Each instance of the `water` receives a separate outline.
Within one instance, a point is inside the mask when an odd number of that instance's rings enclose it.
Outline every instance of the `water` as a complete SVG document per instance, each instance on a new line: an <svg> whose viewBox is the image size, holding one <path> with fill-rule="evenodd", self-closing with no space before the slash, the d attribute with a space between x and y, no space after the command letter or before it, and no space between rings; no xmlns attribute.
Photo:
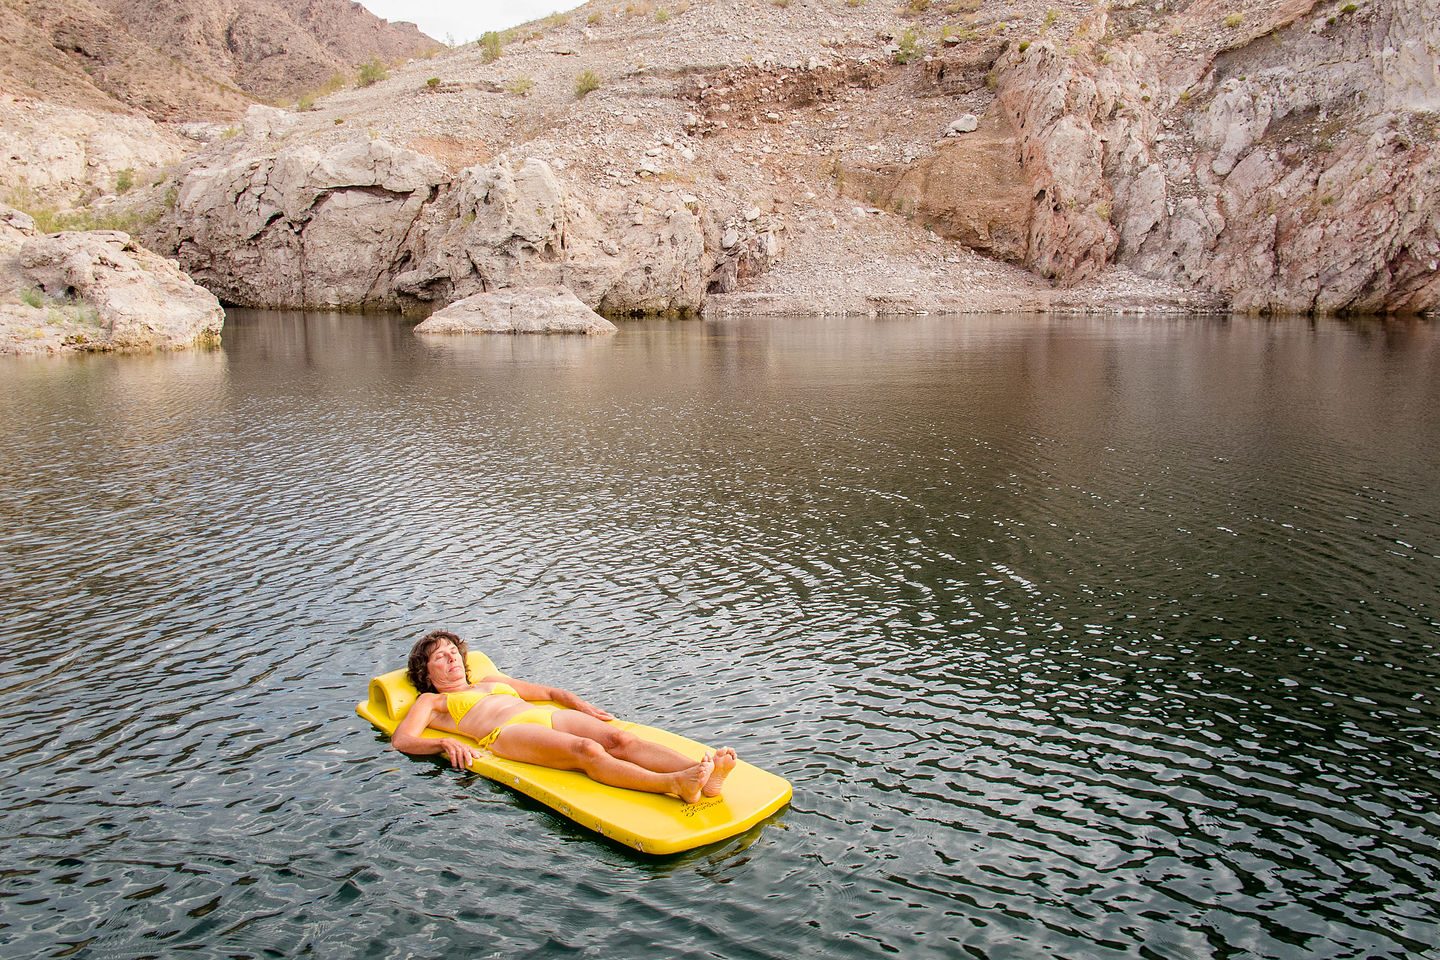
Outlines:
<svg viewBox="0 0 1440 960"><path fill-rule="evenodd" d="M1431 324L997 318L629 324L613 339L509 337L418 341L392 318L235 313L216 353L0 361L0 760L0 956L776 958L1434 957L1440 939L1436 584L1440 571L1440 344ZM614 846L485 779L393 752L353 711L370 675L398 666L409 641L436 625L458 630L515 675L565 684L611 710L737 750L794 782L793 805L744 837L678 857L651 859Z"/></svg>

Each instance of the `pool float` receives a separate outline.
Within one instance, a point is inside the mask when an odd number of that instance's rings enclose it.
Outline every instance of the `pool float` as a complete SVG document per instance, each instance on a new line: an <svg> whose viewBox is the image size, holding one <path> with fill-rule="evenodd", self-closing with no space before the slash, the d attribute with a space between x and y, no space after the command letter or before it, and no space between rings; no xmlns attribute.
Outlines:
<svg viewBox="0 0 1440 960"><path fill-rule="evenodd" d="M570 819L613 840L648 854L672 854L723 840L749 829L787 804L793 791L787 780L740 760L726 779L723 796L686 804L674 796L650 794L601 784L576 771L565 771L504 759L482 750L469 769L537 800ZM357 713L391 736L418 695L402 668L371 679L367 700L357 704ZM661 729L614 719L611 724L698 760L709 750L704 745ZM467 663L472 678L500 673L485 654L470 650ZM450 736L478 747L470 738L426 728L424 737Z"/></svg>

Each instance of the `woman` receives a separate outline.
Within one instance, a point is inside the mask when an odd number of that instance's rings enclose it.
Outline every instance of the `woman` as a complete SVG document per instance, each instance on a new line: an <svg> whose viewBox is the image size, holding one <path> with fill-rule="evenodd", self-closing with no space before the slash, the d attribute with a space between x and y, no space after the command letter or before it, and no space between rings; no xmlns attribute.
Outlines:
<svg viewBox="0 0 1440 960"><path fill-rule="evenodd" d="M410 652L407 673L420 694L392 736L392 746L409 754L444 754L456 768L467 768L479 751L456 739L422 737L425 728L467 735L499 757L560 769L579 770L600 783L653 793L673 794L687 803L721 795L725 779L738 761L733 749L721 748L696 762L665 746L642 739L604 722L614 718L567 690L529 683L496 673L471 683L466 662L466 644L456 635L446 631L432 631L416 643ZM572 709L535 705L539 701L552 701Z"/></svg>

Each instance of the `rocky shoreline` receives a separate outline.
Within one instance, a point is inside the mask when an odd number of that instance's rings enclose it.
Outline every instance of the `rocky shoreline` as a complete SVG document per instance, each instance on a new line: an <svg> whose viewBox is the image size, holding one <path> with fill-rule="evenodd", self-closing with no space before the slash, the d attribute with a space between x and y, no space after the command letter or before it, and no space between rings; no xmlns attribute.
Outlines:
<svg viewBox="0 0 1440 960"><path fill-rule="evenodd" d="M1417 313L1440 306L1440 156L1440 0L1347 4L1262 0L1234 3L994 3L826 6L735 0L694 0L667 11L653 4L589 5L525 28L497 56L475 45L394 68L384 81L324 97L304 111L252 106L242 122L190 143L189 155L94 207L133 221L136 240L167 257L226 304L261 307L403 310L418 317L478 293L562 286L605 317L1040 312Z"/></svg>

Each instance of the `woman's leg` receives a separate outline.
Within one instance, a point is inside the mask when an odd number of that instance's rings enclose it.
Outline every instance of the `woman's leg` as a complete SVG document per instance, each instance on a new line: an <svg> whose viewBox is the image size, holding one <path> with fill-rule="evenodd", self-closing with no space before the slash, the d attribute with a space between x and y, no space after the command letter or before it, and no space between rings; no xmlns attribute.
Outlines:
<svg viewBox="0 0 1440 960"><path fill-rule="evenodd" d="M538 724L522 723L503 728L491 745L492 752L501 757L558 769L579 770L598 782L613 786L653 793L672 793L688 804L697 802L714 762L708 758L699 762L687 761L684 769L662 772L649 769L612 755L597 741Z"/></svg>
<svg viewBox="0 0 1440 960"><path fill-rule="evenodd" d="M664 745L645 740L633 734L575 710L557 710L552 716L554 729L592 740L598 743L612 756L632 763L649 770L664 773L674 772L692 767L698 762Z"/></svg>

